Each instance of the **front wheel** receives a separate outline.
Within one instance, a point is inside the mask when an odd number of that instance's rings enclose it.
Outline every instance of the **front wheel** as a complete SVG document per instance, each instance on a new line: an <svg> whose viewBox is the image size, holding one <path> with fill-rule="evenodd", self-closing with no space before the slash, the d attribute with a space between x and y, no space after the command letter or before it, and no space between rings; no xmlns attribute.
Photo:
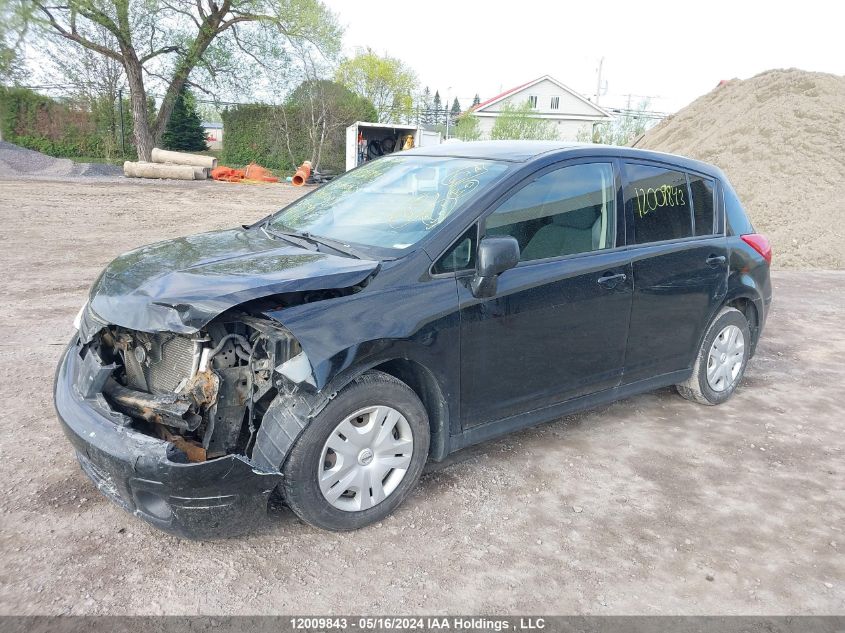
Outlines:
<svg viewBox="0 0 845 633"><path fill-rule="evenodd" d="M331 530L353 530L381 520L397 507L418 481L428 454L430 434L427 414L418 397L407 385L383 372L370 371L357 378L337 394L311 422L296 441L282 469L284 476L283 491L286 502L301 519L314 526Z"/></svg>
<svg viewBox="0 0 845 633"><path fill-rule="evenodd" d="M724 402L732 395L742 378L749 358L751 338L747 320L739 310L726 306L717 315L710 325L704 337L693 367L693 373L687 381L676 385L677 390L683 398L707 405L715 405Z"/></svg>

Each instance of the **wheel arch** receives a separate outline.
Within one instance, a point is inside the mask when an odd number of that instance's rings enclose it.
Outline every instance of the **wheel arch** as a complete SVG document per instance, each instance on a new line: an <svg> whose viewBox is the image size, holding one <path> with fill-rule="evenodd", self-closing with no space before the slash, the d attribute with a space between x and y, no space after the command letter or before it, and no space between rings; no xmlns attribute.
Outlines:
<svg viewBox="0 0 845 633"><path fill-rule="evenodd" d="M421 363L406 358L399 357L370 362L338 375L320 392L296 389L279 393L269 407L258 430L252 458L260 466L274 470L281 468L291 448L301 433L310 422L341 389L368 371L375 370L381 371L408 385L421 401L429 419L430 437L429 458L439 461L445 458L449 452L450 418L448 404L444 393L433 372Z"/></svg>
<svg viewBox="0 0 845 633"><path fill-rule="evenodd" d="M448 453L448 442L450 425L448 403L439 382L432 371L419 362L405 358L394 358L368 368L381 371L388 374L401 381L410 387L421 401L428 415L431 436L429 454L430 458L440 462Z"/></svg>

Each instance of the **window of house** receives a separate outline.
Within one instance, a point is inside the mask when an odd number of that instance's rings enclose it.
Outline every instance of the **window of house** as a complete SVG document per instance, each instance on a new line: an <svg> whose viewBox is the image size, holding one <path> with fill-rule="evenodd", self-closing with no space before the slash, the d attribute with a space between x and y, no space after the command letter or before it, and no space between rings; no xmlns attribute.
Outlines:
<svg viewBox="0 0 845 633"><path fill-rule="evenodd" d="M559 109L560 101L560 97L558 96L553 96L550 100L550 108L555 110Z"/></svg>
<svg viewBox="0 0 845 633"><path fill-rule="evenodd" d="M538 98L536 95L532 95L528 97L528 102L530 107L536 109L537 107L538 102Z"/></svg>
<svg viewBox="0 0 845 633"><path fill-rule="evenodd" d="M486 234L491 235L506 235L514 237L519 243L522 261L538 260L610 248L614 247L615 213L615 188L613 170L611 163L591 163L564 167L541 176L512 195L486 221Z"/></svg>
<svg viewBox="0 0 845 633"><path fill-rule="evenodd" d="M432 268L432 272L436 274L454 272L471 269L475 268L475 264L477 239L477 225L473 225L439 259Z"/></svg>
<svg viewBox="0 0 845 633"><path fill-rule="evenodd" d="M695 175L689 175L689 181L692 198L694 217L694 228L696 236L711 235L714 233L714 203L715 181L711 179Z"/></svg>
<svg viewBox="0 0 845 633"><path fill-rule="evenodd" d="M629 183L625 196L627 208L633 214L636 244L652 242L685 238L693 235L690 197L685 173L657 167L627 163L625 167Z"/></svg>

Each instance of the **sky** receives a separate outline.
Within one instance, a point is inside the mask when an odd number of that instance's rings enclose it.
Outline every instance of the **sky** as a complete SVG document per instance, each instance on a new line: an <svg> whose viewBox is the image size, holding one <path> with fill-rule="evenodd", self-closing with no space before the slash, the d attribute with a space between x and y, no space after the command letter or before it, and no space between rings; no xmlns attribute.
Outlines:
<svg viewBox="0 0 845 633"><path fill-rule="evenodd" d="M674 112L715 87L721 79L748 78L768 69L789 67L845 75L845 2L815 0L754 2L739 0L698 2L642 0L587 2L525 0L506 2L499 0L323 0L337 15L345 27L344 50L351 55L357 47L369 47L380 53L398 57L416 71L421 85L439 90L443 99L457 97L465 108L477 92L482 100L543 75L550 75L574 90L595 100L599 63L603 57L601 106L626 107L630 93L632 105L649 96L651 111Z"/></svg>

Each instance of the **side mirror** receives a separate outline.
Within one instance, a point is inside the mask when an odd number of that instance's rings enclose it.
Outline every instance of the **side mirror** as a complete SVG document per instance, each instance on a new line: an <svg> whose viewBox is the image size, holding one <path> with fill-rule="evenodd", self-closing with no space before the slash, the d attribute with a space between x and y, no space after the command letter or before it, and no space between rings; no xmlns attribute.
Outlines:
<svg viewBox="0 0 845 633"><path fill-rule="evenodd" d="M520 256L519 244L515 238L508 236L500 237L486 237L481 240L478 247L476 274L471 283L471 291L476 298L490 297L495 295L497 287L497 277L503 272L514 267L518 264Z"/></svg>

